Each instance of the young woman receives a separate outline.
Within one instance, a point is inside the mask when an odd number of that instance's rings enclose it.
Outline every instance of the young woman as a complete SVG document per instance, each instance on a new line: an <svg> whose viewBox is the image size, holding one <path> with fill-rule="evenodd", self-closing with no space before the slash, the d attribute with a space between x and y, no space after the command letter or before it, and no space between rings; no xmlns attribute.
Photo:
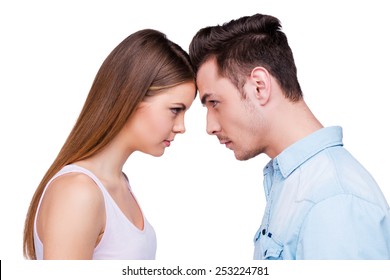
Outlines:
<svg viewBox="0 0 390 280"><path fill-rule="evenodd" d="M148 29L133 33L117 46L105 60L97 74L83 108L73 129L61 150L39 185L34 195L26 217L24 237L24 255L30 259L155 259L156 237L153 229L144 216L133 194L126 175L122 172L122 168L129 156L136 150L155 156L161 156L174 138L176 134L185 132L184 121L184 113L191 105L195 97L196 90L193 70L186 52L159 31Z"/></svg>

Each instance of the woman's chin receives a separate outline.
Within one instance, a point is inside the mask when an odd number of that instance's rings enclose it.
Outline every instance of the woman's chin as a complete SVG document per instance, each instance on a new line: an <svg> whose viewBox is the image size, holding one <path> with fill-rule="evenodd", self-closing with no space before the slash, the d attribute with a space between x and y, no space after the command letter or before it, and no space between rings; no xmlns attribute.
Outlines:
<svg viewBox="0 0 390 280"><path fill-rule="evenodd" d="M160 157L165 153L165 149L159 151L155 151L147 153L148 154L154 157Z"/></svg>

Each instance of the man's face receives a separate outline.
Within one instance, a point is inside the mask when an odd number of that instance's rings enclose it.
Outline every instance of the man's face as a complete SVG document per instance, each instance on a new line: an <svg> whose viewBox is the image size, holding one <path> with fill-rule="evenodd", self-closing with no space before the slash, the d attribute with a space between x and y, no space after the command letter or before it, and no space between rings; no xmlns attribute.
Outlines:
<svg viewBox="0 0 390 280"><path fill-rule="evenodd" d="M235 157L239 160L246 160L264 152L263 136L266 127L260 109L253 98L251 98L250 88L245 85L244 89L246 97L244 98L240 92L229 79L219 76L217 64L213 58L201 65L197 74L197 83L202 103L207 109L207 130L208 134L217 136L221 144L234 151Z"/></svg>

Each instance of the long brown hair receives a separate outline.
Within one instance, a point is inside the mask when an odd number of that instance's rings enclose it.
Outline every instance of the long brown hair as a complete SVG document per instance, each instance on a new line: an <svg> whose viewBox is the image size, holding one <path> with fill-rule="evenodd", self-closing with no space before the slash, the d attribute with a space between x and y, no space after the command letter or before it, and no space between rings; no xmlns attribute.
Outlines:
<svg viewBox="0 0 390 280"><path fill-rule="evenodd" d="M120 43L107 57L98 71L82 110L73 128L58 155L44 176L35 192L29 207L25 223L23 246L25 258L36 259L36 254L34 244L34 222L39 202L45 187L51 178L64 166L77 161L88 158L103 149L119 132L138 105L145 97L162 88L166 88L186 82L194 82L194 73L187 53L179 46L171 41L161 32L150 29L145 29L132 34Z"/></svg>

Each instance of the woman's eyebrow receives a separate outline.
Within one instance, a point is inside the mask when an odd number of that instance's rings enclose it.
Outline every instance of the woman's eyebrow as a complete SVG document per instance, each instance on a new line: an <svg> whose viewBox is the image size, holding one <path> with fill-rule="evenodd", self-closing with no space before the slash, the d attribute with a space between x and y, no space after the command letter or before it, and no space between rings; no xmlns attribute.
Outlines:
<svg viewBox="0 0 390 280"><path fill-rule="evenodd" d="M178 106L182 107L183 110L186 110L187 108L187 106L183 103L174 103L172 104Z"/></svg>

